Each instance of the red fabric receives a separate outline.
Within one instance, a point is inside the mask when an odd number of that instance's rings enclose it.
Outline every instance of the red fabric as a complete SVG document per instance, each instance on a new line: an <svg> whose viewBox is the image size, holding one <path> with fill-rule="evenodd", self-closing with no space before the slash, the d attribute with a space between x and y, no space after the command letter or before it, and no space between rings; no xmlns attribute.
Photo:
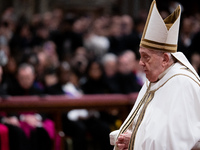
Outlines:
<svg viewBox="0 0 200 150"><path fill-rule="evenodd" d="M44 122L43 120L43 127L47 132L50 138L54 141L55 145L55 150L60 150L61 148L61 137L57 134L56 134L54 122L52 120L48 119L47 118ZM33 129L34 131L34 128L30 126L30 125L25 122L20 122L21 127L25 133L28 138L30 137L30 134Z"/></svg>
<svg viewBox="0 0 200 150"><path fill-rule="evenodd" d="M61 137L57 134L56 133L55 142L55 150L60 150L61 148L61 143L60 145L61 141Z"/></svg>
<svg viewBox="0 0 200 150"><path fill-rule="evenodd" d="M3 150L9 150L9 144L8 133L8 129L5 125L1 124L0 125L0 141L1 145L0 143L0 149Z"/></svg>
<svg viewBox="0 0 200 150"><path fill-rule="evenodd" d="M22 129L28 138L30 137L30 134L32 130L33 130L35 129L28 124L29 123L24 122L20 122L20 125Z"/></svg>
<svg viewBox="0 0 200 150"><path fill-rule="evenodd" d="M44 128L47 132L50 138L54 140L55 138L55 127L54 122L49 119L45 119L47 120L43 121L43 126Z"/></svg>
<svg viewBox="0 0 200 150"><path fill-rule="evenodd" d="M60 145L61 141L61 137L56 133L55 129L55 125L53 121L49 119L46 119L43 123L44 130L45 129L48 133L48 134L52 140L54 140L55 147L53 148L56 150L60 150L61 148L61 143Z"/></svg>

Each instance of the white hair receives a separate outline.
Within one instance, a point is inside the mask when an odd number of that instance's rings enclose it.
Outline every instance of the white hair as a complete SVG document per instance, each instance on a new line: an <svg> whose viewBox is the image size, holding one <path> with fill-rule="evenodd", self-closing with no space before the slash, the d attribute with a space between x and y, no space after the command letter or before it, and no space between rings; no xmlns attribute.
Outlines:
<svg viewBox="0 0 200 150"><path fill-rule="evenodd" d="M159 55L159 54L163 54L166 53L169 57L170 62L175 62L176 59L172 56L170 52L167 52L160 50L151 49L151 50Z"/></svg>
<svg viewBox="0 0 200 150"><path fill-rule="evenodd" d="M103 63L101 64L104 64L110 61L117 61L117 56L115 54L111 53L106 53L102 58L101 62Z"/></svg>
<svg viewBox="0 0 200 150"><path fill-rule="evenodd" d="M173 57L171 53L167 52L162 52L165 53L169 56L170 63L171 62L175 62L175 58Z"/></svg>

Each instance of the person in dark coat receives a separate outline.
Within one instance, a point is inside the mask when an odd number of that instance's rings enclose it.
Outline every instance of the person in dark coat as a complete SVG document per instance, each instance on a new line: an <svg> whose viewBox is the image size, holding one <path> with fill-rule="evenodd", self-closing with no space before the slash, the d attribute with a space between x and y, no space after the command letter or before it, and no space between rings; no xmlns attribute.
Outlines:
<svg viewBox="0 0 200 150"><path fill-rule="evenodd" d="M24 63L19 66L18 69L16 77L16 83L13 84L8 86L8 94L14 96L31 95L41 95L43 92L39 89L35 87L34 86L35 74L33 66L29 64Z"/></svg>
<svg viewBox="0 0 200 150"><path fill-rule="evenodd" d="M87 128L93 137L96 142L98 143L101 150L111 150L112 148L109 143L109 139L108 137L110 129L109 125L110 125L115 122L116 116L111 115L109 112L103 111L96 111L92 113L97 114L99 115L94 115L87 119L85 122L87 126ZM82 88L84 94L104 94L109 93L109 87L107 86L108 84L106 83L104 74L103 67L100 61L96 59L90 61L86 70L86 82L81 86L81 90Z"/></svg>
<svg viewBox="0 0 200 150"><path fill-rule="evenodd" d="M108 93L108 91L105 80L103 70L103 68L99 61L93 60L90 63L89 61L88 67L86 69L86 81L83 85L82 83L81 89L83 90L84 94L103 94Z"/></svg>
<svg viewBox="0 0 200 150"><path fill-rule="evenodd" d="M49 135L47 131L43 128L43 120L42 116L33 112L25 112L27 113L11 114L7 114L2 120L4 124L6 124L9 130L9 138L10 146L11 144L10 150L28 150L26 149L33 150L50 150L52 147L52 140ZM35 87L34 86L35 75L34 68L31 64L24 63L20 65L19 66L17 70L16 80L16 84L14 83L8 87L7 93L12 96L23 96L40 95L43 93L41 90ZM24 131L28 128L30 132L29 133L31 134L28 134ZM15 135L20 134L17 136Z"/></svg>
<svg viewBox="0 0 200 150"><path fill-rule="evenodd" d="M58 78L58 82L55 84L51 86L46 88L45 93L49 95L65 95L71 97L77 97L78 89L76 87L74 82L70 80L74 74L68 62L64 61L62 62L61 62L58 68L56 73ZM68 117L68 113L70 112L65 112L62 114L62 118L63 130L65 134L66 135L71 137L73 142L72 147L73 145L73 150L86 150L87 141L86 140L86 128L81 121L77 120L72 120ZM74 93L69 90L72 89L73 86L73 90L74 92L76 88L76 92ZM68 88L70 85L70 89Z"/></svg>
<svg viewBox="0 0 200 150"><path fill-rule="evenodd" d="M103 66L103 69L105 73L105 79L106 85L108 89L108 93L112 94L116 93L120 93L120 89L117 78L117 73L118 59L117 55L116 55L112 53L108 53L106 54L102 57L102 58L101 62Z"/></svg>

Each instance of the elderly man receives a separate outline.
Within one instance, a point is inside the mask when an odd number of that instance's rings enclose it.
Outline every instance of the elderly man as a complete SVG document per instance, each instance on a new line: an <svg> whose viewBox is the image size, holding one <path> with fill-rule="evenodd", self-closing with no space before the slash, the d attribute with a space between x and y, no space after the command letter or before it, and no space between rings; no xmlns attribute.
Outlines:
<svg viewBox="0 0 200 150"><path fill-rule="evenodd" d="M110 141L112 145L115 145L114 150L188 150L199 147L200 131L200 79L194 68L192 66L181 52L177 52L177 44L181 10L180 6L168 17L163 20L158 11L155 0L152 3L143 34L140 45L140 50L139 50L141 57L139 62L143 69L148 79L140 91L138 97L134 106L127 118L119 129L110 133Z"/></svg>

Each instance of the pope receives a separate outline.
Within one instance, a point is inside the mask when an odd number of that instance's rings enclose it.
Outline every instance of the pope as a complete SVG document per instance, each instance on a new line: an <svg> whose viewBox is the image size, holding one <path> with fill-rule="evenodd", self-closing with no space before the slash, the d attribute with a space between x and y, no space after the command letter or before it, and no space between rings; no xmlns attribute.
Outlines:
<svg viewBox="0 0 200 150"><path fill-rule="evenodd" d="M185 150L198 149L200 145L198 142L200 139L200 78L195 70L184 55L183 53L177 51L177 45L181 12L181 7L179 6L175 9L173 13L163 20L158 11L155 0L154 0L151 5L141 40L139 52L141 57L139 63L142 67L146 75L147 80L141 89L134 105L130 113L125 120L119 130L116 130L110 133L110 141L111 145L114 145L114 150Z"/></svg>

